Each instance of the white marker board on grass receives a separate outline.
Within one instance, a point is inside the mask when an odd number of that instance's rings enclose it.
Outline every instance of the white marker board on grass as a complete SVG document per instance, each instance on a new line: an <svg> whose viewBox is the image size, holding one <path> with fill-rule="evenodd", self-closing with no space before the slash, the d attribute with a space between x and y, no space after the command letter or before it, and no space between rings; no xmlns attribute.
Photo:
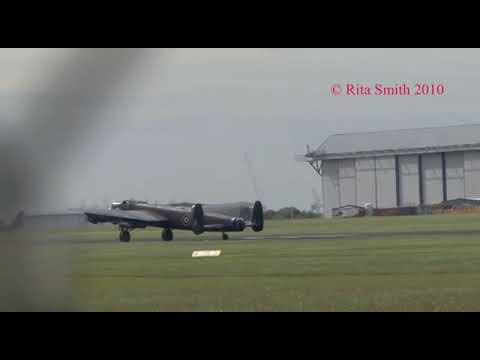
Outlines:
<svg viewBox="0 0 480 360"><path fill-rule="evenodd" d="M213 257L220 256L221 254L221 250L205 250L203 251L193 251L192 254L192 258L203 257Z"/></svg>

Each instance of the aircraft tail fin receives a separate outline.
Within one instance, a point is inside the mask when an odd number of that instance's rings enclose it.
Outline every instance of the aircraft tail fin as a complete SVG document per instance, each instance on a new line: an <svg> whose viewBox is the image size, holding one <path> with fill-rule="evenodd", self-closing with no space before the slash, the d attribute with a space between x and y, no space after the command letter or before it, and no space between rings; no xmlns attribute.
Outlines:
<svg viewBox="0 0 480 360"><path fill-rule="evenodd" d="M256 232L262 231L264 226L264 222L263 209L262 203L260 201L256 201L254 204L252 216L252 230Z"/></svg>
<svg viewBox="0 0 480 360"><path fill-rule="evenodd" d="M201 204L195 204L192 208L192 230L196 235L200 234L204 232L204 214L203 209Z"/></svg>
<svg viewBox="0 0 480 360"><path fill-rule="evenodd" d="M10 226L11 229L16 229L20 228L23 224L24 212L22 211L20 211L12 222Z"/></svg>
<svg viewBox="0 0 480 360"><path fill-rule="evenodd" d="M7 224L1 224L0 227L0 231L13 231L18 229L22 227L23 225L24 216L24 212L22 211L20 211L11 223Z"/></svg>

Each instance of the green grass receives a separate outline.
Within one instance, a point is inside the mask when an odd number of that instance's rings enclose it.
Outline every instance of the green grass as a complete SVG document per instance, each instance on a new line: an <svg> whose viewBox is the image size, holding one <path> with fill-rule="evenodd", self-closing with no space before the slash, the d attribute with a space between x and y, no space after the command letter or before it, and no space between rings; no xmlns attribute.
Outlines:
<svg viewBox="0 0 480 360"><path fill-rule="evenodd" d="M480 231L480 215L469 215L444 215L369 217L337 219L309 219L275 220L266 221L264 232L256 234L247 229L244 233L230 235L234 237L240 237L252 235L276 235L303 234L307 235L316 234L360 234L402 232L413 232L417 233L425 231ZM101 225L96 227L91 227L88 231L76 232L54 232L49 235L60 238L65 237L71 237L83 239L92 239L99 240L114 239L118 236L116 228ZM140 233L141 239L161 239L161 230L152 228L144 230L136 230L133 234L133 238L138 238ZM181 239L208 239L219 238L219 234L210 233L197 236L187 231L175 231L175 237Z"/></svg>
<svg viewBox="0 0 480 360"><path fill-rule="evenodd" d="M480 311L480 234L421 235L421 231L438 230L480 230L480 217L475 215L439 216L379 217L332 220L315 220L269 221L262 235L338 233L378 233L376 237L358 236L342 239L283 239L240 240L241 236L253 235L249 230L228 241L218 240L219 234L204 234L198 237L188 232L175 231L176 240L168 243L160 240L160 230L134 231L131 243L120 243L116 240L117 232L107 228L71 233L56 233L51 237L73 241L67 247L72 259L72 267L66 275L70 280L75 308L81 310L120 311ZM219 249L223 251L221 257L192 259L192 250ZM391 231L413 231L406 235L390 235ZM51 246L38 246L45 250Z"/></svg>
<svg viewBox="0 0 480 360"><path fill-rule="evenodd" d="M365 233L400 232L410 231L414 232L425 231L448 230L480 230L480 215L425 215L423 216L401 216L379 217L372 217L329 219L307 219L284 221L272 221L268 222L265 233L273 235L278 234L314 234L351 233L360 234Z"/></svg>

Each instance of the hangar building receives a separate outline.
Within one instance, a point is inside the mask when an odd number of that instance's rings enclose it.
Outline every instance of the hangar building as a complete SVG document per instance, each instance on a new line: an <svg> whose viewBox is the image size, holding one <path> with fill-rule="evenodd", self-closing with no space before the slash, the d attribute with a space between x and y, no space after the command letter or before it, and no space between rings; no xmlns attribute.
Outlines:
<svg viewBox="0 0 480 360"><path fill-rule="evenodd" d="M30 212L24 213L21 228L27 230L42 230L46 231L51 230L70 230L90 227L94 226L88 222L83 212L65 211L66 212L44 213L36 213Z"/></svg>
<svg viewBox="0 0 480 360"><path fill-rule="evenodd" d="M357 133L334 134L328 137L316 150L308 152L304 158L321 176L325 217L332 217L332 208L348 205L364 206L369 202L375 209L436 204L443 201L459 198L480 198L480 124L467 125Z"/></svg>

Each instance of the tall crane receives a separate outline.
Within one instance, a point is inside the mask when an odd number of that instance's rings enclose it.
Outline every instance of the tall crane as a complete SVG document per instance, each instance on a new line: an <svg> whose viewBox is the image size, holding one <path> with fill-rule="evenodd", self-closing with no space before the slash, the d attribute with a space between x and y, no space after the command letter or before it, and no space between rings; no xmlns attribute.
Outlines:
<svg viewBox="0 0 480 360"><path fill-rule="evenodd" d="M252 164L250 160L247 152L244 153L244 157L247 167L248 173L250 177L255 194L257 200L263 201L262 197L259 190L255 175L254 174Z"/></svg>

